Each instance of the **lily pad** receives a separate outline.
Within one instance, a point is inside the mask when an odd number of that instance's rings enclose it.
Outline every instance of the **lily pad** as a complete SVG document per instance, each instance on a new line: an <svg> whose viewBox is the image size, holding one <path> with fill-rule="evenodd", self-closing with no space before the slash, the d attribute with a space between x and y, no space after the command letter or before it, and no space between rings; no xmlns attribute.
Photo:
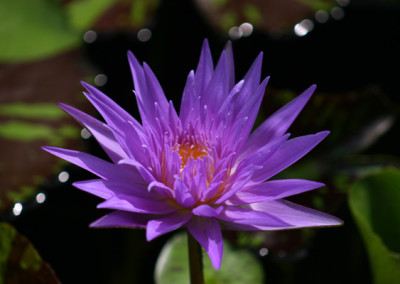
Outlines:
<svg viewBox="0 0 400 284"><path fill-rule="evenodd" d="M228 284L250 283L255 284L264 283L263 269L260 263L252 253L245 249L237 249L231 246L228 242L224 241L224 252L222 264L220 270L215 270L212 265L206 253L203 250L204 279L205 283ZM156 284L167 284L171 283L178 284L189 283L189 269L187 236L183 233L179 233L174 236L166 243L161 252L157 261L155 275Z"/></svg>
<svg viewBox="0 0 400 284"><path fill-rule="evenodd" d="M400 227L397 225L400 224L400 192L400 171L397 169L386 169L370 175L362 179L351 189L349 197L349 202L352 213L363 238L368 253L374 281L374 283L400 283Z"/></svg>
<svg viewBox="0 0 400 284"><path fill-rule="evenodd" d="M60 283L50 266L45 262L42 259L39 254L27 238L21 235L10 225L6 223L0 223L0 284L36 283L56 284Z"/></svg>

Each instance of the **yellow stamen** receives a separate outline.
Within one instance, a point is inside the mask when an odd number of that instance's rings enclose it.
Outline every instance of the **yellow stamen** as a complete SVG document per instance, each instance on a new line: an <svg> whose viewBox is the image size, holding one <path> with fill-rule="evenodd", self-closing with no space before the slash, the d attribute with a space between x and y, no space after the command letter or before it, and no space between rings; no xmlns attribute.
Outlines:
<svg viewBox="0 0 400 284"><path fill-rule="evenodd" d="M178 148L179 154L182 160L181 167L182 168L185 166L189 158L193 157L194 160L204 157L207 153L206 149L202 146L197 144L187 144L183 145L179 145Z"/></svg>

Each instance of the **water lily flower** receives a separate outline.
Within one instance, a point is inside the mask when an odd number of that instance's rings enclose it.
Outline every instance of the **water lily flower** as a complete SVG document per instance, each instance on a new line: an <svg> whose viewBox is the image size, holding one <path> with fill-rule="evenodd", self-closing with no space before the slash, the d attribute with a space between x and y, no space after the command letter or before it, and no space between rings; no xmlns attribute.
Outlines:
<svg viewBox="0 0 400 284"><path fill-rule="evenodd" d="M189 73L183 93L179 115L175 109L172 102L168 101L155 75L146 63L140 64L130 51L128 57L133 77L136 98L141 119L140 123L103 93L88 84L82 83L88 92L84 94L103 117L104 123L68 105L60 104L61 108L77 120L92 133L109 157L108 161L83 152L52 147L42 147L47 151L93 173L99 178L72 183L75 187L104 199L97 208L113 210L109 214L92 223L90 227L116 227L145 228L148 241L167 233L184 227L205 249L215 269L220 269L223 251L223 241L221 228L239 230L277 230L307 227L340 225L342 221L327 214L289 202L283 198L325 186L321 183L300 179L271 179L277 174L304 156L328 135L328 131L292 138L286 132L315 90L315 86L311 86L300 95L277 111L252 132L253 127L269 77L260 82L262 59L262 52L254 61L244 78L235 84L232 47L228 44L214 67L207 39L203 45L197 69Z"/></svg>

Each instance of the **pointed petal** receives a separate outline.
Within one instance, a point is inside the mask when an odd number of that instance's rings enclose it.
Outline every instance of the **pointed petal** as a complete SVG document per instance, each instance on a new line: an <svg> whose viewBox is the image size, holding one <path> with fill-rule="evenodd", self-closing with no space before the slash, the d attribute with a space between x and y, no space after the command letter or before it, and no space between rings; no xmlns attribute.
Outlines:
<svg viewBox="0 0 400 284"><path fill-rule="evenodd" d="M211 115L216 115L219 109L222 105L225 97L229 94L230 89L229 88L229 74L226 73L229 68L227 56L225 51L223 51L217 64L216 68L214 72L211 80L205 91L202 95L201 100L201 105L206 106L209 110Z"/></svg>
<svg viewBox="0 0 400 284"><path fill-rule="evenodd" d="M141 125L127 112L121 107L117 104L111 99L103 93L97 89L90 85L84 82L81 82L84 87L88 90L90 94L96 101L101 102L103 106L104 105L106 106L114 112L118 114L122 121L131 121L135 123L139 126ZM102 111L103 110L99 109L97 110L103 115ZM97 108L96 104L95 107Z"/></svg>
<svg viewBox="0 0 400 284"><path fill-rule="evenodd" d="M193 207L195 203L195 201L189 190L185 184L184 184L180 178L175 179L174 187L176 196L176 200L180 206L187 208Z"/></svg>
<svg viewBox="0 0 400 284"><path fill-rule="evenodd" d="M222 212L223 208L223 207L214 208L206 204L202 204L193 209L192 212L194 215L202 217L214 217L218 215Z"/></svg>
<svg viewBox="0 0 400 284"><path fill-rule="evenodd" d="M182 211L178 211L161 218L152 220L147 223L146 236L147 241L150 241L159 236L175 230L181 227L187 223L192 217L190 213Z"/></svg>
<svg viewBox="0 0 400 284"><path fill-rule="evenodd" d="M267 211L263 211L263 212L252 209L241 207L227 206L217 218L221 220L238 224L248 225L255 226L264 226L280 228L280 227L289 225L278 217L271 214Z"/></svg>
<svg viewBox="0 0 400 284"><path fill-rule="evenodd" d="M282 227L282 229L285 228L291 229L292 228L315 227L328 226L336 226L340 225L344 222L338 218L322 212L309 208L290 202L286 200L274 200L256 203L249 205L250 209L266 212L276 217L291 225L287 227ZM280 229L270 227L258 226L258 228L263 230L267 230Z"/></svg>
<svg viewBox="0 0 400 284"><path fill-rule="evenodd" d="M177 206L170 201L166 199L154 198L150 197L150 195L147 191L143 191L148 193L149 197L142 196L138 195L132 195L135 193L125 194L118 194L110 198L99 204L98 204L97 208L106 209L126 211L139 213L156 214L168 214L177 210Z"/></svg>
<svg viewBox="0 0 400 284"><path fill-rule="evenodd" d="M231 90L235 84L235 78L234 59L232 45L231 41L228 41L224 49L226 53L227 57L227 65L228 69L226 71L228 74L229 90Z"/></svg>
<svg viewBox="0 0 400 284"><path fill-rule="evenodd" d="M124 158L128 158L126 154L117 141L109 127L103 123L92 117L70 106L60 103L59 106L66 112L72 116L82 124L96 139L111 159L116 162Z"/></svg>
<svg viewBox="0 0 400 284"><path fill-rule="evenodd" d="M104 228L117 227L138 228L145 228L148 221L155 216L145 214L141 214L129 212L121 211L115 211L107 215L106 215L90 224L90 227L95 228Z"/></svg>
<svg viewBox="0 0 400 284"><path fill-rule="evenodd" d="M147 93L147 88L145 84L144 85L145 79L144 72L142 67L138 60L136 58L131 51L128 51L127 56L128 54L128 59L133 79L134 86L135 92L143 94Z"/></svg>
<svg viewBox="0 0 400 284"><path fill-rule="evenodd" d="M129 179L125 172L117 165L113 164L101 159L86 153L73 150L71 150L54 147L44 146L42 149L60 158L70 162L80 167L89 171L102 178L106 179L119 180L117 179L125 180L129 180Z"/></svg>
<svg viewBox="0 0 400 284"><path fill-rule="evenodd" d="M282 145L265 163L263 168L257 171L253 176L253 181L263 181L268 179L286 168L301 158L314 148L318 144L329 134L329 131L325 131L312 135L308 135L299 137L289 140Z"/></svg>
<svg viewBox="0 0 400 284"><path fill-rule="evenodd" d="M271 116L254 131L250 136L246 143L245 148L248 151L252 149L256 149L264 145L273 139L282 135L286 132L292 123L298 115L310 98L316 87L317 86L313 85L310 87L300 95L284 106L276 112Z"/></svg>
<svg viewBox="0 0 400 284"><path fill-rule="evenodd" d="M222 261L223 249L223 240L221 231L219 223L216 219L212 218L194 217L192 219L186 226L189 232L200 244L205 250L208 254L211 261L215 269L219 269Z"/></svg>
<svg viewBox="0 0 400 284"><path fill-rule="evenodd" d="M195 72L195 88L197 91L197 95L201 97L205 89L208 85L211 79L213 72L213 62L209 46L208 41L209 40L205 39L202 46L201 53L199 61L197 68Z"/></svg>
<svg viewBox="0 0 400 284"><path fill-rule="evenodd" d="M255 184L246 188L244 188L236 193L236 195L230 198L226 203L230 205L241 205L260 202L268 200L274 200L283 198L301 193L318 188L325 185L322 183L312 181L297 179L289 179L287 180L278 180L268 181L264 183Z"/></svg>
<svg viewBox="0 0 400 284"><path fill-rule="evenodd" d="M103 181L105 180L99 179L95 179L93 180L89 180L74 182L72 185L79 189L99 197L105 199L111 198L111 197L115 195L115 192L109 189L108 187L104 186Z"/></svg>

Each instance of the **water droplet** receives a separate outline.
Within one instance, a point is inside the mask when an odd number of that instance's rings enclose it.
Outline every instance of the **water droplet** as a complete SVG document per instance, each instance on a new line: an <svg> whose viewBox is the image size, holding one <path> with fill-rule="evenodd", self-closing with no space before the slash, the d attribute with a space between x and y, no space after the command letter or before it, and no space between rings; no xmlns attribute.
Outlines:
<svg viewBox="0 0 400 284"><path fill-rule="evenodd" d="M41 204L45 202L46 198L46 195L43 193L39 193L36 195L36 199L37 203Z"/></svg>
<svg viewBox="0 0 400 284"><path fill-rule="evenodd" d="M104 86L107 82L108 81L108 77L104 74L99 74L95 76L94 81L95 85L99 87L100 87Z"/></svg>
<svg viewBox="0 0 400 284"><path fill-rule="evenodd" d="M268 255L269 251L267 248L261 248L259 251L260 256L264 257L264 256Z"/></svg>
<svg viewBox="0 0 400 284"><path fill-rule="evenodd" d="M302 37L300 36L304 36L307 34L313 29L314 25L312 21L308 19L304 19L299 23L294 26L294 31L296 35Z"/></svg>
<svg viewBox="0 0 400 284"><path fill-rule="evenodd" d="M58 176L59 181L63 183L67 182L69 178L69 173L65 171L62 171Z"/></svg>
<svg viewBox="0 0 400 284"><path fill-rule="evenodd" d="M329 18L329 14L325 11L324 10L320 10L315 13L315 20L319 23L325 23L327 22Z"/></svg>
<svg viewBox="0 0 400 284"><path fill-rule="evenodd" d="M239 28L241 31L243 36L246 37L250 36L252 34L253 30L253 25L247 22L243 23L239 26Z"/></svg>
<svg viewBox="0 0 400 284"><path fill-rule="evenodd" d="M89 139L91 137L91 133L85 128L83 128L80 133L81 137L84 139Z"/></svg>
<svg viewBox="0 0 400 284"><path fill-rule="evenodd" d="M239 27L235 26L231 28L230 29L228 33L229 37L232 39L238 39L242 37L243 33L241 29Z"/></svg>
<svg viewBox="0 0 400 284"><path fill-rule="evenodd" d="M144 28L138 31L140 32L137 33L137 37L139 41L144 42L146 42L150 40L152 36L152 33L150 29Z"/></svg>
<svg viewBox="0 0 400 284"><path fill-rule="evenodd" d="M23 209L23 207L21 203L15 203L14 207L13 208L13 213L15 216L19 216L21 213Z"/></svg>
<svg viewBox="0 0 400 284"><path fill-rule="evenodd" d="M86 43L93 43L97 38L97 33L95 32L96 31L90 30L88 31L84 34L83 39Z"/></svg>

